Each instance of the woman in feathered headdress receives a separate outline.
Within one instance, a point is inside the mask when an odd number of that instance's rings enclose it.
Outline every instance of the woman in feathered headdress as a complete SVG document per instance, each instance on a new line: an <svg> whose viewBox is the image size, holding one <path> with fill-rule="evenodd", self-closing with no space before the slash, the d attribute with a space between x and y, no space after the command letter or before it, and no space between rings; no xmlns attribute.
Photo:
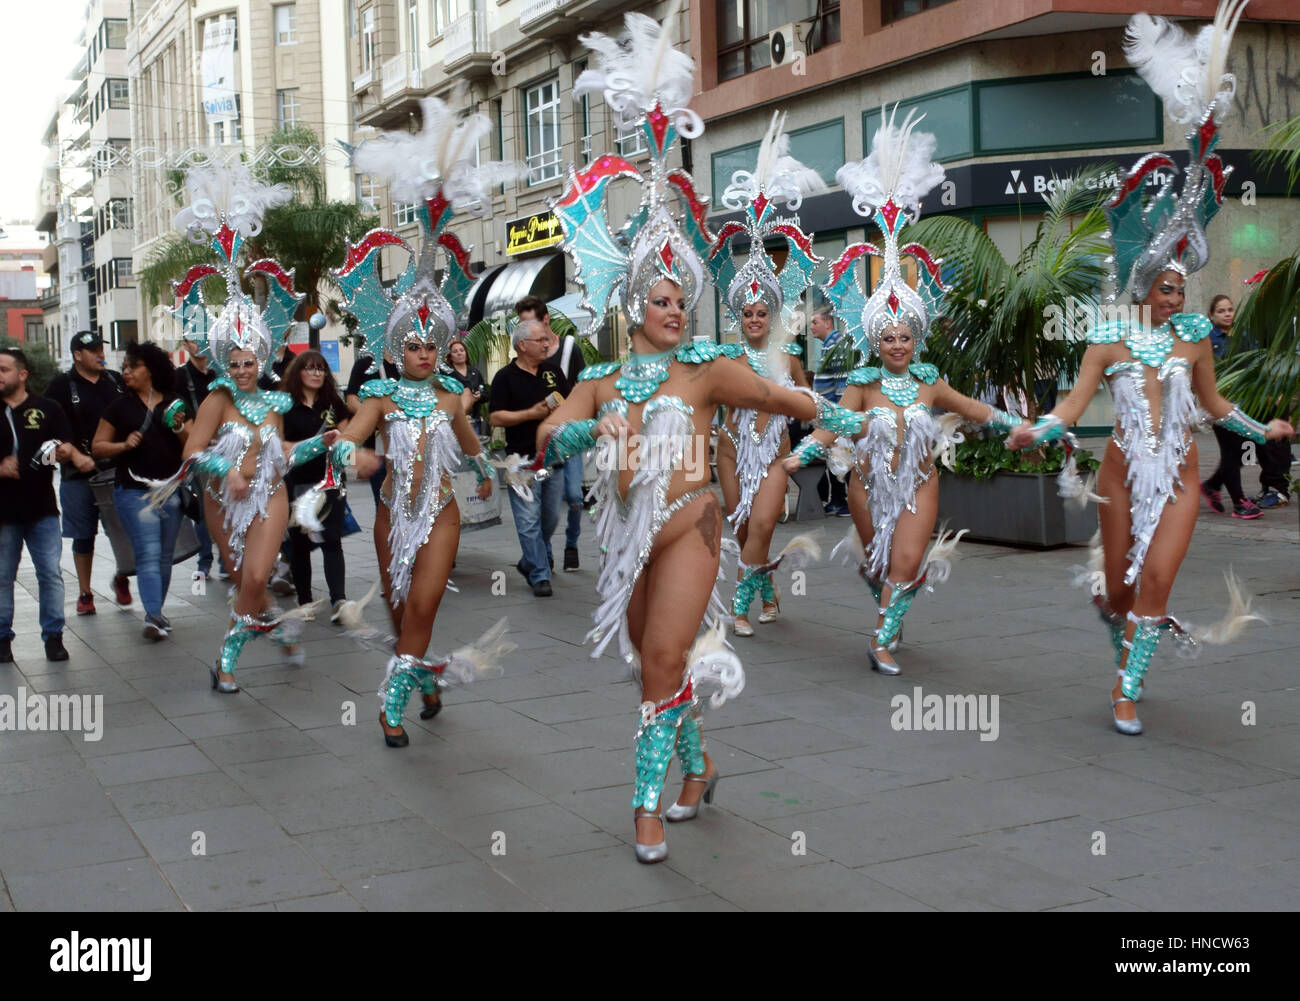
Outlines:
<svg viewBox="0 0 1300 1001"><path fill-rule="evenodd" d="M961 440L955 429L962 417L980 426L1010 431L1020 420L954 391L941 377L935 365L917 362L944 291L938 264L919 243L900 245L900 233L919 217L922 198L943 180L943 168L932 159L936 143L934 135L913 131L921 119L909 113L901 125L895 125L895 112L884 114L867 159L843 166L837 174L858 213L874 219L885 237L883 249L867 243L850 246L833 265L825 292L842 324L866 357L881 362L853 370L840 403L848 409L866 411L869 419L855 441L848 498L857 539L845 540L865 547L858 570L875 598L879 618L867 653L874 669L893 676L901 672L892 654L901 638L902 621L918 590L947 578L948 556L962 533L951 539L943 532L927 554L926 547L936 524L938 505L937 459L950 444ZM834 436L820 430L806 438L784 464L790 472L818 458L827 458ZM858 283L856 264L881 258L880 277L869 297ZM915 289L904 279L901 257L910 255L917 264L918 282ZM939 419L933 413L939 407L956 416Z"/></svg>
<svg viewBox="0 0 1300 1001"><path fill-rule="evenodd" d="M231 168L195 168L186 179L189 203L175 221L195 242L209 243L217 258L215 264L196 265L174 287L185 338L196 343L218 373L195 418L184 452L186 461L177 477L154 488L155 499L167 495L191 471L206 479L205 518L237 585L232 621L211 674L212 687L226 694L239 691L234 675L241 649L255 635L268 634L283 646L292 663L302 662L297 645L303 610L280 614L266 588L289 519L288 503L281 483L288 468L322 452L329 437L302 442L286 456L281 415L293 406L287 393L259 390L258 378L280 351L301 296L293 290L293 276L273 260L258 260L243 267L244 277L264 281L269 289L264 307L242 292L236 260L244 240L259 233L264 212L291 199L291 191L284 185L270 186L254 181L244 165ZM218 275L225 283L226 299L215 319L210 318L200 290L205 279Z"/></svg>
<svg viewBox="0 0 1300 1001"><path fill-rule="evenodd" d="M617 635L622 656L639 669L642 698L636 740L636 855L643 862L658 862L668 855L662 820L687 820L696 816L701 798L710 800L718 771L705 752L697 718L699 685L715 685L714 706L743 688L742 666L720 640L720 625L693 644L707 611L726 615L715 592L722 538L720 506L709 488L708 437L710 419L719 404L856 427L856 420L805 389L788 390L758 376L748 365L724 357L714 342L686 340L687 326L707 278L703 258L713 242L705 225L705 205L687 172L668 168L667 156L678 133L698 137L704 126L689 108L693 61L670 46L670 33L646 15L628 13L625 41L590 34L582 40L600 55L600 66L580 76L574 94L600 91L625 127L639 126L651 147L648 178L620 156L602 155L582 172L571 172L566 190L555 205L592 320L601 320L615 291L630 326L632 351L626 361L587 366L571 396L538 428L538 462L549 468L573 453L597 447L597 532L604 557L597 585L600 602L591 634L597 657ZM627 177L642 182L642 203L625 228L626 249L615 240L607 220L605 200L610 181ZM661 815L660 795L675 747L686 781L676 804Z"/></svg>
<svg viewBox="0 0 1300 1001"><path fill-rule="evenodd" d="M353 164L372 176L388 179L395 199L418 203L423 243L391 290L383 285L377 268L383 246L411 249L394 233L376 229L348 249L345 266L333 273L357 318L376 373L382 358L389 357L400 372L400 379L375 378L360 388L361 407L333 452L340 466L355 457L359 477L370 476L379 465L375 453L357 446L377 431L382 436L389 469L375 521L375 541L384 593L397 637L380 690L380 721L388 747L403 747L410 743L401 721L413 690L422 691L421 719L430 719L442 709L438 689L454 680L468 681L490 668L512 646L500 640L506 627L503 619L473 647L427 658L434 622L458 548L461 520L451 484L463 452L477 473L479 497L490 495L494 473L466 416L462 400L464 388L454 377L438 373L439 363L457 333L456 312L473 283L468 252L445 227L456 211L482 215L490 203L489 189L517 172L512 164L472 164L475 147L491 126L483 114L457 118L442 100L427 97L421 101L424 123L420 133L388 133L357 148ZM355 631L361 628L359 605L345 605L340 619ZM446 251L445 276L439 282L435 270L439 247Z"/></svg>
<svg viewBox="0 0 1300 1001"><path fill-rule="evenodd" d="M804 194L825 189L820 177L788 154L789 139L782 131L783 117L777 112L760 148L756 170L736 172L722 199L727 208L744 208L744 220L724 225L706 259L733 323L741 329L742 341L721 348L728 357L743 358L757 374L787 388L810 385L798 357L799 349L788 340L797 299L811 284L819 259L812 252L811 238L800 229L797 219L779 217L776 207L783 202L786 212L798 212ZM737 586L732 604L735 635L753 636L747 612L756 593L762 596L761 624L775 622L780 606L772 576L781 559L769 560L769 546L785 500L787 476L778 459L789 451L786 417L748 409L729 410L717 450L718 477L730 523L741 547ZM779 275L764 245L765 238L784 238L788 254ZM748 237L747 258L739 262L731 238Z"/></svg>
<svg viewBox="0 0 1300 1001"><path fill-rule="evenodd" d="M1229 618L1210 631L1189 630L1167 613L1168 597L1191 538L1200 502L1195 478L1189 488L1181 481L1184 468L1197 475L1197 446L1192 435L1202 407L1222 426L1258 442L1294 435L1289 423L1277 419L1266 427L1247 416L1217 392L1207 317L1182 312L1185 279L1208 264L1207 225L1220 208L1228 169L1214 152L1219 125L1231 106L1236 81L1226 70L1229 43L1247 0L1222 0L1215 21L1192 38L1165 19L1136 14L1128 25L1125 53L1177 122L1194 126L1187 136L1191 155L1180 195L1172 181L1148 201L1145 196L1149 176L1156 170L1177 171L1172 159L1157 152L1144 157L1132 168L1107 208L1115 247L1115 282L1131 295L1136 308L1108 310L1114 316L1092 327L1074 391L1052 413L1014 432L1007 443L1014 448L1060 439L1081 416L1103 378L1110 386L1117 422L1098 475L1097 487L1108 503L1099 506L1104 569L1096 604L1111 633L1119 677L1110 695L1114 724L1122 734L1142 733L1135 706L1162 632L1172 629L1181 648L1194 649L1196 639L1225 642L1251 617L1231 577ZM1062 492L1079 492L1067 476Z"/></svg>

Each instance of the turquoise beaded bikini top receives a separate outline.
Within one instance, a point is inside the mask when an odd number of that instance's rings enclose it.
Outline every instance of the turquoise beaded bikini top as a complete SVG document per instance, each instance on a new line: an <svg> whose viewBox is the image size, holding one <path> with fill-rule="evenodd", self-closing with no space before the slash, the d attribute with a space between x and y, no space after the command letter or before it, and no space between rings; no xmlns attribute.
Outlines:
<svg viewBox="0 0 1300 1001"><path fill-rule="evenodd" d="M1208 317L1200 314L1174 314L1167 323L1155 328L1148 328L1129 323L1126 318L1118 318L1096 326L1088 331L1087 344L1106 344L1123 341L1133 358L1150 367L1160 368L1173 349L1175 337L1187 343L1197 343L1209 335L1212 325Z"/></svg>
<svg viewBox="0 0 1300 1001"><path fill-rule="evenodd" d="M245 393L239 390L234 381L227 376L218 376L210 383L210 390L225 389L231 396L238 411L244 419L255 426L259 426L271 411L282 414L291 410L294 404L289 394L281 391L259 391L252 393Z"/></svg>
<svg viewBox="0 0 1300 1001"><path fill-rule="evenodd" d="M895 405L906 408L917 400L919 383L931 385L940 377L936 366L926 363L914 363L908 366L908 374L894 375L881 367L867 366L857 368L848 376L848 385L859 385L866 386L880 381L881 392Z"/></svg>

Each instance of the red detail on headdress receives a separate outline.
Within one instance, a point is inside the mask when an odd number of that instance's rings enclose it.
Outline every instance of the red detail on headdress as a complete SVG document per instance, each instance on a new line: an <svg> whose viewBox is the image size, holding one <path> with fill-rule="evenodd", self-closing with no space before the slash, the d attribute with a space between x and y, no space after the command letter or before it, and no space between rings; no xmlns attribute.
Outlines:
<svg viewBox="0 0 1300 1001"><path fill-rule="evenodd" d="M1181 261L1188 245L1188 236L1183 236L1178 242L1175 249L1175 259Z"/></svg>
<svg viewBox="0 0 1300 1001"><path fill-rule="evenodd" d="M658 256L664 270L668 274L674 274L674 263L675 259L670 242L666 240L659 249Z"/></svg>
<svg viewBox="0 0 1300 1001"><path fill-rule="evenodd" d="M679 169L668 172L667 179L668 183L677 188L680 193L685 197L691 213L700 231L706 240L713 240L707 225L707 198L698 196L695 191L691 177L685 171Z"/></svg>
<svg viewBox="0 0 1300 1001"><path fill-rule="evenodd" d="M941 285L939 265L942 261L936 261L932 259L927 249L919 243L912 243L901 248L900 253L911 256L926 268L929 273L945 292L949 287Z"/></svg>
<svg viewBox="0 0 1300 1001"><path fill-rule="evenodd" d="M901 209L890 199L885 204L880 207L879 211L884 218L890 231L894 229L896 220Z"/></svg>
<svg viewBox="0 0 1300 1001"><path fill-rule="evenodd" d="M455 235L450 232L439 235L438 244L448 251L455 259L463 272L468 275L470 271L470 254L463 246Z"/></svg>
<svg viewBox="0 0 1300 1001"><path fill-rule="evenodd" d="M845 272L849 270L858 259L865 254L870 254L874 256L881 256L881 252L869 243L862 243L849 246L830 268L830 283L832 284L839 280Z"/></svg>
<svg viewBox="0 0 1300 1001"><path fill-rule="evenodd" d="M364 261L372 251L385 245L405 245L405 241L393 233L383 230L375 230L366 235L358 244L348 246L345 263L338 273L341 276L347 274Z"/></svg>
<svg viewBox="0 0 1300 1001"><path fill-rule="evenodd" d="M572 205L603 180L618 177L630 177L639 178L640 175L635 166L623 158L607 154L598 158L585 170L574 174L573 180L564 194L555 204L557 208Z"/></svg>
<svg viewBox="0 0 1300 1001"><path fill-rule="evenodd" d="M1217 203L1222 204L1224 190L1226 183L1226 175L1224 171L1222 162L1218 155L1214 154L1205 159L1205 167L1211 174L1214 193Z"/></svg>
<svg viewBox="0 0 1300 1001"><path fill-rule="evenodd" d="M293 294L294 292L292 275L284 270L280 264L272 259L261 259L251 264L245 269L245 273L260 273L265 274L272 278L287 291Z"/></svg>
<svg viewBox="0 0 1300 1001"><path fill-rule="evenodd" d="M174 295L179 298L185 298L196 283L210 276L219 274L218 269L211 265L195 265L188 271L180 282L174 284Z"/></svg>
<svg viewBox="0 0 1300 1001"><path fill-rule="evenodd" d="M1218 126L1212 113L1199 128L1200 154L1202 158L1204 158L1214 137L1218 131Z"/></svg>
<svg viewBox="0 0 1300 1001"><path fill-rule="evenodd" d="M751 294L756 297L759 295L760 290L760 286L756 279L751 281L750 288Z"/></svg>
<svg viewBox="0 0 1300 1001"><path fill-rule="evenodd" d="M243 330L242 317L242 312L236 312L235 319L235 329L238 334L242 334Z"/></svg>
<svg viewBox="0 0 1300 1001"><path fill-rule="evenodd" d="M1121 183L1120 187L1113 200L1109 203L1108 208L1114 208L1118 206L1138 188L1145 182L1148 175L1161 168L1173 168L1175 163L1165 154L1153 153L1146 156L1139 160L1129 174Z"/></svg>
<svg viewBox="0 0 1300 1001"><path fill-rule="evenodd" d="M647 115L647 119L655 138L657 148L662 149L664 145L664 137L671 122L662 110L660 105L657 101L655 106Z"/></svg>
<svg viewBox="0 0 1300 1001"><path fill-rule="evenodd" d="M785 235L805 253L816 262L822 260L812 253L812 239L798 227L790 224L781 224L771 228L771 232Z"/></svg>
<svg viewBox="0 0 1300 1001"><path fill-rule="evenodd" d="M431 232L437 232L442 217L450 203L443 195L441 186L436 193L426 201L430 219Z"/></svg>
<svg viewBox="0 0 1300 1001"><path fill-rule="evenodd" d="M416 312L419 319L422 330L427 327L430 313L426 297L421 302Z"/></svg>
<svg viewBox="0 0 1300 1001"><path fill-rule="evenodd" d="M889 306L892 312L897 315L899 308L900 302L896 294L892 290L887 300Z"/></svg>
<svg viewBox="0 0 1300 1001"><path fill-rule="evenodd" d="M733 236L747 232L747 228L741 224L733 221L725 224L710 249L708 256L711 258L726 250L728 240Z"/></svg>
<svg viewBox="0 0 1300 1001"><path fill-rule="evenodd" d="M215 236L215 239L221 247L224 252L227 259L231 259L233 255L235 242L237 235L229 226L223 223Z"/></svg>
<svg viewBox="0 0 1300 1001"><path fill-rule="evenodd" d="M752 202L755 218L761 221L766 209L770 203L769 200L764 193L760 191L758 195Z"/></svg>

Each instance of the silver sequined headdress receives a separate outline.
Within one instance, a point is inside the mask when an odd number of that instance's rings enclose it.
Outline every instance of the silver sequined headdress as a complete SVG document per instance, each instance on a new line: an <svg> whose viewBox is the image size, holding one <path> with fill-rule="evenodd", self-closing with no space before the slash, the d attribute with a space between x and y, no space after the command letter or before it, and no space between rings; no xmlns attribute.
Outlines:
<svg viewBox="0 0 1300 1001"><path fill-rule="evenodd" d="M552 206L564 232L564 249L575 260L575 278L583 290L582 306L592 316L591 327L601 322L614 291L632 327L643 324L650 289L665 277L680 285L689 308L693 309L707 280L703 260L712 241L705 222L707 198L697 195L689 173L666 166L669 152L679 135L694 139L703 133L703 121L686 106L693 88L693 60L671 46L671 27L677 15L675 3L662 28L650 17L632 12L625 15L626 36L620 41L595 32L580 37L597 55L597 68L585 70L575 83L574 98L600 91L623 129L640 128L650 150L648 177L625 158L606 153L582 171L570 170L566 190ZM642 184L641 205L616 235L610 231L606 200L610 181L628 177Z"/></svg>
<svg viewBox="0 0 1300 1001"><path fill-rule="evenodd" d="M1176 195L1171 181L1149 200L1145 196L1150 176L1158 171L1178 171L1172 159L1160 152L1144 156L1126 175L1115 197L1106 207L1114 243L1112 299L1121 288L1131 294L1135 302L1145 300L1161 272L1172 269L1185 277L1205 267L1210 256L1205 228L1221 207L1224 187L1230 171L1213 151L1219 140L1219 125L1231 106L1237 81L1225 70L1231 40L1247 0L1221 0L1214 22L1192 37L1163 18L1138 13L1129 21L1124 54L1163 103L1175 123L1194 125L1186 135L1190 156L1181 192Z"/></svg>
<svg viewBox="0 0 1300 1001"><path fill-rule="evenodd" d="M199 167L191 170L185 180L189 203L176 217L175 223L193 242L209 245L216 255L216 263L196 265L172 288L180 303L172 312L181 322L184 338L192 340L223 376L228 374L230 352L247 349L256 355L259 375L268 370L268 363L279 353L302 296L293 290L293 271L285 271L274 259L255 260L243 269L244 276L262 276L269 287L265 305L259 307L242 289L236 260L245 239L260 234L265 211L292 200L292 191L285 185L268 185L255 181L244 164L232 167ZM226 285L226 300L214 319L210 316L201 291L203 280L219 275Z"/></svg>
<svg viewBox="0 0 1300 1001"><path fill-rule="evenodd" d="M474 283L468 250L445 227L457 211L481 217L491 206L490 188L520 176L521 169L517 163L475 163L478 143L490 130L489 118L479 113L458 119L438 97L421 99L423 127L419 133L389 132L360 146L352 156L355 168L388 181L395 201L417 202L422 234L421 247L391 289L383 286L378 270L381 248L390 244L411 251L405 241L390 231L377 229L348 247L346 263L332 274L346 294L349 309L359 318L365 353L372 358L371 372L377 372L385 352L401 373L407 341L436 345L441 358L458 332L456 314ZM439 249L446 254L446 273L440 282L435 273Z"/></svg>
<svg viewBox="0 0 1300 1001"><path fill-rule="evenodd" d="M882 109L881 124L873 138L871 154L861 162L845 164L835 176L853 200L853 208L860 216L873 217L885 237L883 249L869 243L850 245L832 266L825 294L857 347L869 356L878 355L882 331L897 324L904 324L913 334L916 355L921 355L931 316L946 290L940 279L939 260L933 260L925 247L915 243L900 246L900 234L907 224L919 218L921 199L944 179L943 167L932 160L937 142L932 134L913 131L923 117L910 111L901 126L894 125L897 106L888 114ZM855 265L864 258L881 258L881 274L869 297L858 283ZM917 262L918 280L915 290L907 283L901 268L901 256L910 256Z"/></svg>

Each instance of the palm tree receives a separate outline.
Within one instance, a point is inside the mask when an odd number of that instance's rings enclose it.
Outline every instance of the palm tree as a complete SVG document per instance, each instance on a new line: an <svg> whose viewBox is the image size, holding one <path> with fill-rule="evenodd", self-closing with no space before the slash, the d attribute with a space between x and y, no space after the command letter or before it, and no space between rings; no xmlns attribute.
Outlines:
<svg viewBox="0 0 1300 1001"><path fill-rule="evenodd" d="M1106 240L1107 222L1099 204L1107 191L1100 181L1107 169L1093 166L1068 179L1045 197L1046 213L1016 259L1009 262L981 227L955 216L936 216L921 220L906 230L908 242L919 242L945 261L945 280L952 284L928 343L926 360L934 362L955 389L976 398L991 389L1013 397L1022 393L1029 404L1031 418L1038 416L1033 384L1041 372L1075 377L1085 345L1073 321L1082 311L1097 305L1107 273L1105 259L1111 248Z"/></svg>
<svg viewBox="0 0 1300 1001"><path fill-rule="evenodd" d="M1255 152L1255 159L1265 171L1274 166L1280 166L1286 171L1288 179L1288 194L1300 181L1300 114L1291 118L1271 124L1264 129L1263 134L1266 138L1266 144Z"/></svg>
<svg viewBox="0 0 1300 1001"><path fill-rule="evenodd" d="M298 199L267 211L261 233L245 242L246 260L270 256L294 273L295 288L306 295L294 319L305 319L334 303L340 291L329 277L329 270L344 263L346 240L356 241L380 223L376 215L367 215L356 203L326 200L324 173L305 156L288 158L303 161L285 166L280 157L263 156L253 174L264 183L287 183L296 190ZM192 243L180 233L163 237L138 279L148 307L172 303L171 281L179 279L192 265L211 261L212 255L208 247ZM263 147L312 151L320 146L316 134L306 127L296 126L274 133ZM319 332L309 330L310 347L319 348Z"/></svg>
<svg viewBox="0 0 1300 1001"><path fill-rule="evenodd" d="M1267 272L1250 296L1243 302L1234 319L1233 353L1218 367L1219 389L1224 396L1235 401L1244 411L1265 420L1278 416L1295 415L1300 394L1300 341L1296 327L1300 321L1300 254L1280 262Z"/></svg>

